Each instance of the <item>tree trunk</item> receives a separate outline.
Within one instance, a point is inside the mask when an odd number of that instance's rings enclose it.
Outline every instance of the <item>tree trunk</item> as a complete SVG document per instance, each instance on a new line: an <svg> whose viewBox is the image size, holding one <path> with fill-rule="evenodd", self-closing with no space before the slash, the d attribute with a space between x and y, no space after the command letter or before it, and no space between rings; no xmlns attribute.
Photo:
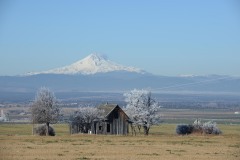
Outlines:
<svg viewBox="0 0 240 160"><path fill-rule="evenodd" d="M131 125L132 135L135 135L136 137L136 126L132 124Z"/></svg>
<svg viewBox="0 0 240 160"><path fill-rule="evenodd" d="M141 125L136 126L138 127L139 133L140 134L141 134L140 130L141 132Z"/></svg>
<svg viewBox="0 0 240 160"><path fill-rule="evenodd" d="M130 127L131 126L132 135L133 137L133 132L134 134L133 129L133 125L131 123Z"/></svg>
<svg viewBox="0 0 240 160"><path fill-rule="evenodd" d="M143 125L144 131L144 135L148 135L149 133L150 127L144 126Z"/></svg>
<svg viewBox="0 0 240 160"><path fill-rule="evenodd" d="M46 136L49 136L49 122L47 122L46 125Z"/></svg>
<svg viewBox="0 0 240 160"><path fill-rule="evenodd" d="M32 135L34 135L34 121L32 121Z"/></svg>
<svg viewBox="0 0 240 160"><path fill-rule="evenodd" d="M71 136L72 133L72 124L70 122L69 127L69 132Z"/></svg>

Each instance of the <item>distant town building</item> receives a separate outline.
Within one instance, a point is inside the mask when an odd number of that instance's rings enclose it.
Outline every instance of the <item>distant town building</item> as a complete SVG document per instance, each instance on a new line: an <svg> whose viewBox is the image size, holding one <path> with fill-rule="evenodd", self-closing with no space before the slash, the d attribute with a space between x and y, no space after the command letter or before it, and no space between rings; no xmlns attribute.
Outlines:
<svg viewBox="0 0 240 160"><path fill-rule="evenodd" d="M4 122L8 121L7 117L4 113L2 109L1 112L0 122Z"/></svg>

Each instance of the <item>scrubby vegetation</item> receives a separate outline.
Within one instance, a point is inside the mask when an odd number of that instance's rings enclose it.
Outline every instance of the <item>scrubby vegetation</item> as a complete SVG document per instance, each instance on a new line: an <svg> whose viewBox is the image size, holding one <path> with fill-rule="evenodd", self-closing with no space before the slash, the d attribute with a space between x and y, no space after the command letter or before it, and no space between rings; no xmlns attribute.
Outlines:
<svg viewBox="0 0 240 160"><path fill-rule="evenodd" d="M192 125L182 124L181 125L177 125L176 129L176 133L180 135L184 135L191 134L193 131L193 126Z"/></svg>
<svg viewBox="0 0 240 160"><path fill-rule="evenodd" d="M218 135L222 133L222 132L217 126L216 122L210 121L203 123L201 123L201 121L197 119L194 123L190 125L186 124L183 124L177 125L176 129L176 133L179 135L187 135L193 133L198 133L211 134Z"/></svg>
<svg viewBox="0 0 240 160"><path fill-rule="evenodd" d="M49 126L48 133L49 134L46 134L47 130L47 126L45 125L41 125L36 128L35 129L35 134L42 136L46 136L47 135L51 136L55 136L55 131L53 127L51 126Z"/></svg>

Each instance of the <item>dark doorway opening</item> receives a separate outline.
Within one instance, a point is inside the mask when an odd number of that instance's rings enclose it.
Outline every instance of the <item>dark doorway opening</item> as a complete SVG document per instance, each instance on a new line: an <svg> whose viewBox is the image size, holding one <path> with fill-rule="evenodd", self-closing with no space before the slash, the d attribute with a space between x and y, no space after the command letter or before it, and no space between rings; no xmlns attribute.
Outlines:
<svg viewBox="0 0 240 160"><path fill-rule="evenodd" d="M107 131L109 134L110 130L110 124L108 122L107 127Z"/></svg>

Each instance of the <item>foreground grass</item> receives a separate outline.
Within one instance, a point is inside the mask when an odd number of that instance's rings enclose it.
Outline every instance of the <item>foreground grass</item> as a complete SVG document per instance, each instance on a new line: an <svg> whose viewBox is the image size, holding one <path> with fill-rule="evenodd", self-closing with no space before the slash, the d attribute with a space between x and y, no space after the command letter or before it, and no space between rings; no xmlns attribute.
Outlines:
<svg viewBox="0 0 240 160"><path fill-rule="evenodd" d="M146 136L141 135L135 136L123 136L89 135L69 135L67 125L55 125L54 127L58 135L54 137L47 137L31 136L31 125L9 125L5 124L0 126L0 159L5 160L19 159L30 160L59 159L80 160L93 159L97 160L106 159L138 159L142 160L149 159L168 159L172 160L181 159L195 159L202 160L200 159L232 160L236 160L240 159L240 126L234 126L220 125L219 127L225 133L219 136L199 135L179 136L175 134L175 125L164 124L160 126L153 127L151 131L152 135Z"/></svg>

